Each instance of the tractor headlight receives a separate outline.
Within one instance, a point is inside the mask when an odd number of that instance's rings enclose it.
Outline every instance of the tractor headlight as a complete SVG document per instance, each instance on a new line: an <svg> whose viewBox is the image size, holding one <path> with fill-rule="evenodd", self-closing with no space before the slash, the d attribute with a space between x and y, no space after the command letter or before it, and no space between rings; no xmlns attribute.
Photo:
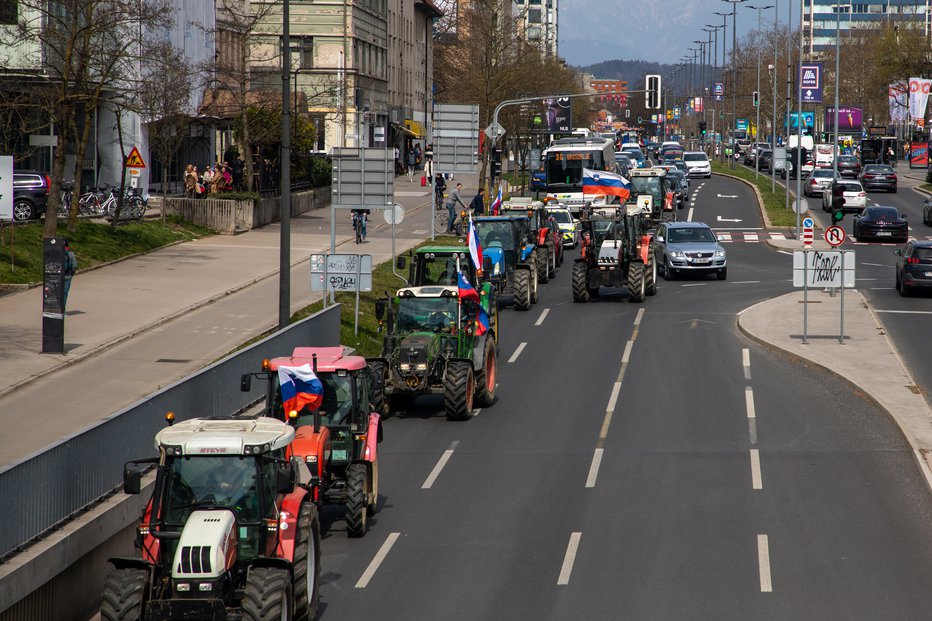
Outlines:
<svg viewBox="0 0 932 621"><path fill-rule="evenodd" d="M400 366L400 370L404 372L409 372L411 369L411 364L407 363L401 363Z"/></svg>
<svg viewBox="0 0 932 621"><path fill-rule="evenodd" d="M188 583L177 583L176 588L177 591L182 592L189 592L191 589L191 585Z"/></svg>
<svg viewBox="0 0 932 621"><path fill-rule="evenodd" d="M312 472L316 472L317 459L317 455L307 455L306 458L306 464L311 468Z"/></svg>
<svg viewBox="0 0 932 621"><path fill-rule="evenodd" d="M427 363L418 363L415 368L418 371L426 371L428 366Z"/></svg>
<svg viewBox="0 0 932 621"><path fill-rule="evenodd" d="M493 275L497 275L500 274L501 270L501 264L497 262L494 265L493 271Z"/></svg>

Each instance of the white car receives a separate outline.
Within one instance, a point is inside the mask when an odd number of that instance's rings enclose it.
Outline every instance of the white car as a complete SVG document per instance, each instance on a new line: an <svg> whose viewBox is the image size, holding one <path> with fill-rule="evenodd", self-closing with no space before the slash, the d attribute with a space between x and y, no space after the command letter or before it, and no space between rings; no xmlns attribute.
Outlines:
<svg viewBox="0 0 932 621"><path fill-rule="evenodd" d="M682 158L687 167L687 177L702 177L711 178L711 166L707 156L704 152L697 151L686 152Z"/></svg>
<svg viewBox="0 0 932 621"><path fill-rule="evenodd" d="M859 181L855 180L839 180L837 183L843 187L843 198L846 200L842 210L846 213L861 213L867 205L867 195L865 190ZM832 210L832 192L830 190L823 192L822 199L822 207L823 211L828 212Z"/></svg>

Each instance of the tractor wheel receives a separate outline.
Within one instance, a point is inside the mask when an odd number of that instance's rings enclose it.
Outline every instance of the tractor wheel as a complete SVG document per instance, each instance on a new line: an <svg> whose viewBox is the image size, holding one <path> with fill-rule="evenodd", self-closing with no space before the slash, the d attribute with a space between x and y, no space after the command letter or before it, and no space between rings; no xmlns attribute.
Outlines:
<svg viewBox="0 0 932 621"><path fill-rule="evenodd" d="M528 270L518 270L516 269L514 273L514 285L513 290L515 310L525 311L529 310L532 300L531 301L530 279L531 275Z"/></svg>
<svg viewBox="0 0 932 621"><path fill-rule="evenodd" d="M675 212L671 210L662 210L661 215L661 222L671 222L675 220Z"/></svg>
<svg viewBox="0 0 932 621"><path fill-rule="evenodd" d="M370 399L373 409L383 417L389 416L390 412L389 403L385 395L385 385L388 379L387 366L383 361L370 361L369 366L372 378L370 393Z"/></svg>
<svg viewBox="0 0 932 621"><path fill-rule="evenodd" d="M572 284L573 298L574 302L584 303L589 302L590 298L589 290L587 286L587 275L588 269L586 263L578 261L573 263L572 280Z"/></svg>
<svg viewBox="0 0 932 621"><path fill-rule="evenodd" d="M291 608L292 598L290 577L288 570L271 567L251 567L248 572L242 601L243 619L250 621L276 621L293 618Z"/></svg>
<svg viewBox="0 0 932 621"><path fill-rule="evenodd" d="M638 261L633 261L629 263L627 274L627 286L629 293L629 302L640 303L644 301L646 293L645 272L645 265Z"/></svg>
<svg viewBox="0 0 932 621"><path fill-rule="evenodd" d="M367 474L366 465L359 463L353 463L346 469L346 491L345 518L347 529L348 537L361 537L366 533L367 511Z"/></svg>
<svg viewBox="0 0 932 621"><path fill-rule="evenodd" d="M127 569L115 569L107 576L104 587L100 611L102 621L141 621L143 617L145 595L147 584L147 571L140 569Z"/></svg>
<svg viewBox="0 0 932 621"><path fill-rule="evenodd" d="M530 269L529 279L530 281L531 304L535 304L538 302L539 296L538 290L540 281L539 276L539 257L536 248L532 253L529 261Z"/></svg>
<svg viewBox="0 0 932 621"><path fill-rule="evenodd" d="M550 262L549 249L545 247L540 247L535 250L537 254L537 277L539 283L546 283L549 279L549 266Z"/></svg>
<svg viewBox="0 0 932 621"><path fill-rule="evenodd" d="M487 338L484 350L483 366L475 375L476 391L475 398L475 402L478 407L487 407L493 404L495 393L495 383L497 379L496 367L497 363L495 348L492 340Z"/></svg>
<svg viewBox="0 0 932 621"><path fill-rule="evenodd" d="M370 464L371 473L371 480L367 507L369 516L375 515L378 511L379 470L377 459Z"/></svg>
<svg viewBox="0 0 932 621"><path fill-rule="evenodd" d="M656 260L652 253L649 257L645 275L645 291L647 296L652 296L656 295L657 291L658 270L657 269Z"/></svg>
<svg viewBox="0 0 932 621"><path fill-rule="evenodd" d="M557 265L557 252L555 248L551 248L547 250L550 254L550 260L548 266L548 278L552 278L555 276Z"/></svg>
<svg viewBox="0 0 932 621"><path fill-rule="evenodd" d="M475 391L475 380L471 362L454 360L449 362L444 380L444 398L446 415L451 420L466 420L471 416L473 407L473 398Z"/></svg>
<svg viewBox="0 0 932 621"><path fill-rule="evenodd" d="M316 619L319 600L320 546L320 525L318 511L316 505L308 500L302 503L299 511L295 541L293 571L294 575L295 621L312 621Z"/></svg>

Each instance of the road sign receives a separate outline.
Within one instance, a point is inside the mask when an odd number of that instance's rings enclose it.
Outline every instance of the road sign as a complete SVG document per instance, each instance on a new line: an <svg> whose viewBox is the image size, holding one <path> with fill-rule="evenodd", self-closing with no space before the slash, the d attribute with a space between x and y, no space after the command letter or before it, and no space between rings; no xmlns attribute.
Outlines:
<svg viewBox="0 0 932 621"><path fill-rule="evenodd" d="M800 197L795 199L793 204L794 212L801 215L808 211L808 201L805 197ZM810 218L806 218L806 220L811 220Z"/></svg>
<svg viewBox="0 0 932 621"><path fill-rule="evenodd" d="M488 138L495 140L502 137L507 132L500 123L494 122L486 127L483 131Z"/></svg>
<svg viewBox="0 0 932 621"><path fill-rule="evenodd" d="M810 218L804 218L803 225L802 240L805 245L810 245L813 243L814 233L814 221Z"/></svg>
<svg viewBox="0 0 932 621"><path fill-rule="evenodd" d="M137 147L133 145L133 147L126 159L125 167L130 168L145 168L146 165Z"/></svg>
<svg viewBox="0 0 932 621"><path fill-rule="evenodd" d="M372 255L342 254L311 254L310 259L311 283L311 291L372 291Z"/></svg>
<svg viewBox="0 0 932 621"><path fill-rule="evenodd" d="M332 186L332 204L333 208L356 209L360 208L383 209L393 204L394 192L394 158L392 149L343 147L334 147L331 151L333 165Z"/></svg>
<svg viewBox="0 0 932 621"><path fill-rule="evenodd" d="M843 228L839 226L831 226L824 232L824 238L828 243L834 247L841 245L846 239L846 234Z"/></svg>
<svg viewBox="0 0 932 621"><path fill-rule="evenodd" d="M724 82L715 82L714 87L714 101L719 102L724 100Z"/></svg>
<svg viewBox="0 0 932 621"><path fill-rule="evenodd" d="M813 228L814 224L814 220L808 217L804 219L802 223L804 227L809 228Z"/></svg>
<svg viewBox="0 0 932 621"><path fill-rule="evenodd" d="M746 118L738 118L736 122L736 131L747 131L749 127L749 120Z"/></svg>
<svg viewBox="0 0 932 621"><path fill-rule="evenodd" d="M13 156L0 156L0 219L9 220L13 219Z"/></svg>
<svg viewBox="0 0 932 621"><path fill-rule="evenodd" d="M393 207L383 210L383 217L386 223L390 225L397 225L403 222L405 214L405 210L403 206L396 203Z"/></svg>
<svg viewBox="0 0 932 621"><path fill-rule="evenodd" d="M823 66L821 62L800 64L798 77L802 92L801 103L822 103L822 68Z"/></svg>
<svg viewBox="0 0 932 621"><path fill-rule="evenodd" d="M474 174L478 172L479 126L479 106L470 104L437 104L434 109L432 132L434 151L433 159L435 171L445 173L469 173Z"/></svg>
<svg viewBox="0 0 932 621"><path fill-rule="evenodd" d="M794 251L793 260L793 281L794 287L840 287L855 288L855 267L856 259L854 250L842 250L820 251L807 249Z"/></svg>

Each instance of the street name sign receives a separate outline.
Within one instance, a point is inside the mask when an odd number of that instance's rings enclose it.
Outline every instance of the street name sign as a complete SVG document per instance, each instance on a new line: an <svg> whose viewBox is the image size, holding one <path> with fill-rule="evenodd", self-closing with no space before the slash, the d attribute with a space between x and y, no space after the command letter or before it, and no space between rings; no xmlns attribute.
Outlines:
<svg viewBox="0 0 932 621"><path fill-rule="evenodd" d="M855 288L855 264L856 260L855 251L851 250L843 250L820 251L808 250L795 250L793 256L793 287L807 287L814 288L837 287Z"/></svg>

